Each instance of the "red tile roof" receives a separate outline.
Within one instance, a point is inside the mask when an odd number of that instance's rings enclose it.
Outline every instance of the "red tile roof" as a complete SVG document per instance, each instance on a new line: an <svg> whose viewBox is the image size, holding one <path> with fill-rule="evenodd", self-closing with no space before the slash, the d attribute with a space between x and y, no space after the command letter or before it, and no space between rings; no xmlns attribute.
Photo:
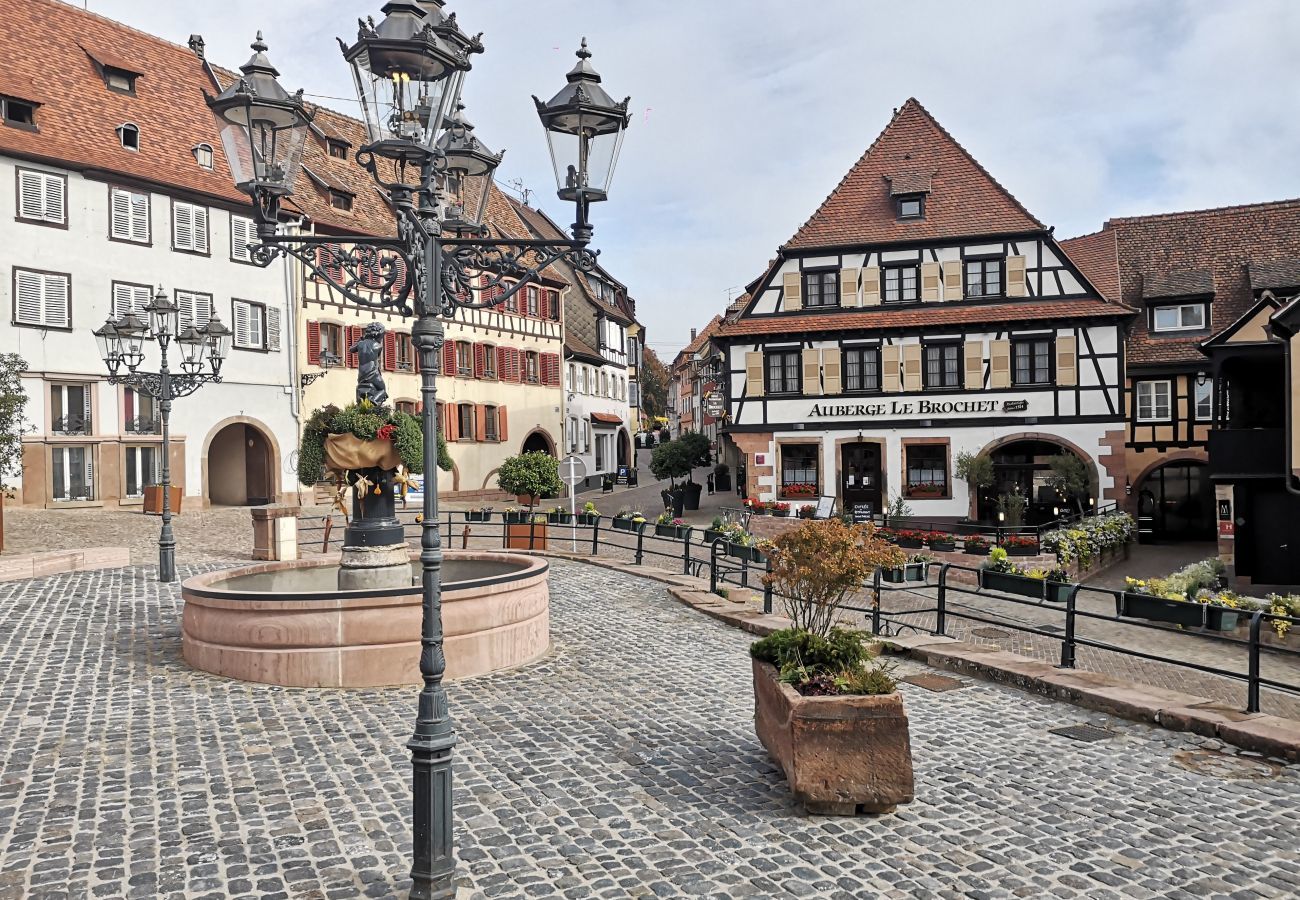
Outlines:
<svg viewBox="0 0 1300 900"><path fill-rule="evenodd" d="M1105 299L1118 303L1121 295L1117 246L1114 232L1105 230L1061 241L1058 245L1061 249Z"/></svg>
<svg viewBox="0 0 1300 900"><path fill-rule="evenodd" d="M838 246L1040 231L1045 227L1004 188L914 99L909 98L874 142L814 214L786 245L788 249L799 250ZM916 184L919 176L929 175L931 184L923 219L899 221L890 198L890 178L905 174Z"/></svg>
<svg viewBox="0 0 1300 900"><path fill-rule="evenodd" d="M596 412L592 412L590 415L592 421L615 425L622 424L622 418L615 414Z"/></svg>
<svg viewBox="0 0 1300 900"><path fill-rule="evenodd" d="M1117 218L1107 221L1103 230L1115 234L1122 282L1122 300L1131 306L1142 306L1147 285L1165 285L1202 271L1210 273L1214 295L1211 307L1210 334L1217 334L1243 315L1256 303L1251 284L1251 267L1286 266L1300 257L1300 198L1273 202L1143 216ZM1175 338L1150 336L1144 316L1137 316L1127 343L1127 361L1130 365L1204 362L1199 346L1206 334ZM1194 283L1201 283L1204 277L1197 275Z"/></svg>
<svg viewBox="0 0 1300 900"><path fill-rule="evenodd" d="M1106 301L1086 299L1009 303L993 305L959 302L933 304L905 309L881 309L872 311L763 316L746 318L719 326L718 336L724 338L785 333L802 335L807 333L855 330L867 332L885 330L927 328L932 330L946 326L969 324L1027 322L1094 317L1121 317L1133 315L1133 310ZM935 316L942 309L942 317Z"/></svg>

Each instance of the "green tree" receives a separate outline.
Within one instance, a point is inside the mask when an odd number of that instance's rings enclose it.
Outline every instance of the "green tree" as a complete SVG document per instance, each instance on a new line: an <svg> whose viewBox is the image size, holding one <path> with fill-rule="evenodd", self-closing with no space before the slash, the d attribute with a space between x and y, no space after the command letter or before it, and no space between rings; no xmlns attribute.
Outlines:
<svg viewBox="0 0 1300 900"><path fill-rule="evenodd" d="M710 445L708 438L699 432L688 431L678 439L686 449L692 467L699 466L707 464ZM687 473L689 480L691 474Z"/></svg>
<svg viewBox="0 0 1300 900"><path fill-rule="evenodd" d="M529 497L529 518L530 522L538 499L544 495L557 495L563 489L558 473L558 460L549 453L542 451L533 451L510 457L505 460L498 471L498 485L505 493Z"/></svg>
<svg viewBox="0 0 1300 900"><path fill-rule="evenodd" d="M666 415L669 377L666 367L651 347L645 346L643 350L641 367L638 373L641 397L641 408L651 419Z"/></svg>
<svg viewBox="0 0 1300 900"><path fill-rule="evenodd" d="M1073 453L1063 452L1049 459L1050 472L1046 480L1048 485L1054 489L1068 502L1073 504L1080 515L1084 514L1084 500L1093 496L1095 471L1092 465L1084 461Z"/></svg>
<svg viewBox="0 0 1300 900"><path fill-rule="evenodd" d="M26 361L16 353L0 354L0 492L8 489L7 476L22 473L22 435L31 429L24 416L28 396L22 382L22 375L29 369Z"/></svg>
<svg viewBox="0 0 1300 900"><path fill-rule="evenodd" d="M956 474L967 483L973 494L977 495L980 489L992 486L995 479L993 461L990 455L984 453L974 454L967 452L957 454L956 461Z"/></svg>
<svg viewBox="0 0 1300 900"><path fill-rule="evenodd" d="M673 481L678 478L689 477L693 466L692 450L682 439L657 445L653 450L651 455L650 470L657 479L667 478Z"/></svg>

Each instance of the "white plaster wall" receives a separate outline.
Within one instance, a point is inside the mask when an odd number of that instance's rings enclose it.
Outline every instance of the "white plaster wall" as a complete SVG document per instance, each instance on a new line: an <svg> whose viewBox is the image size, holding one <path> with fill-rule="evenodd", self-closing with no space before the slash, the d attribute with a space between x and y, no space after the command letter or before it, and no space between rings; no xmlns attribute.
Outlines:
<svg viewBox="0 0 1300 900"><path fill-rule="evenodd" d="M628 433L631 453L636 451L631 439L632 430L629 425L631 413L625 394L621 400L599 394L599 376L603 371L610 380L617 376L626 379L628 370L623 366L608 364L600 367L587 365L589 373L588 390L585 394L577 390L575 385L566 391L565 420L575 416L579 421L586 420L591 428L591 450L584 450L581 444L575 454L583 459L589 476L615 472L618 464L618 445L617 436L621 427L608 426L602 431L613 435L609 457L602 468L596 466L595 440L596 428L592 426L590 419L592 412L617 415ZM558 454L561 459L570 453L566 434ZM597 385L594 392L590 381L591 372L597 375ZM565 361L566 371L569 364L580 367L583 363Z"/></svg>

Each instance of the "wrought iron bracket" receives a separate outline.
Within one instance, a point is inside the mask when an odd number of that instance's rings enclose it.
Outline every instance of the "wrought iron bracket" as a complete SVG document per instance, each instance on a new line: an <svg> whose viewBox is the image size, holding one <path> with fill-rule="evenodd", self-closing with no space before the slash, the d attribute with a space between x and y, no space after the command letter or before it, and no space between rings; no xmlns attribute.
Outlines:
<svg viewBox="0 0 1300 900"><path fill-rule="evenodd" d="M202 373L195 375L185 373L132 372L123 374L110 374L107 380L110 384L126 386L145 394L157 400L172 400L191 395L204 385L210 383L221 383L222 378L219 374L209 373Z"/></svg>

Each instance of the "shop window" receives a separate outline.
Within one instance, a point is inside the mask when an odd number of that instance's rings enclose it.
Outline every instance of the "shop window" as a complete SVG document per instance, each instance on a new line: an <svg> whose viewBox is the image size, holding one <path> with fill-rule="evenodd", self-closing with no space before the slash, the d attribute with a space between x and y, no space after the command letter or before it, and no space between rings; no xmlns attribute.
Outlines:
<svg viewBox="0 0 1300 900"><path fill-rule="evenodd" d="M94 471L91 447L84 445L52 446L51 451L51 498L56 501L70 502L95 500L94 483Z"/></svg>
<svg viewBox="0 0 1300 900"><path fill-rule="evenodd" d="M819 446L815 444L789 444L781 446L781 495L785 497L816 497L818 493L818 466Z"/></svg>
<svg viewBox="0 0 1300 900"><path fill-rule="evenodd" d="M126 446L125 452L124 497L135 499L143 497L145 487L157 483L157 448L150 446Z"/></svg>
<svg viewBox="0 0 1300 900"><path fill-rule="evenodd" d="M906 485L904 490L907 497L922 499L948 496L947 446L940 444L914 444L905 446Z"/></svg>

